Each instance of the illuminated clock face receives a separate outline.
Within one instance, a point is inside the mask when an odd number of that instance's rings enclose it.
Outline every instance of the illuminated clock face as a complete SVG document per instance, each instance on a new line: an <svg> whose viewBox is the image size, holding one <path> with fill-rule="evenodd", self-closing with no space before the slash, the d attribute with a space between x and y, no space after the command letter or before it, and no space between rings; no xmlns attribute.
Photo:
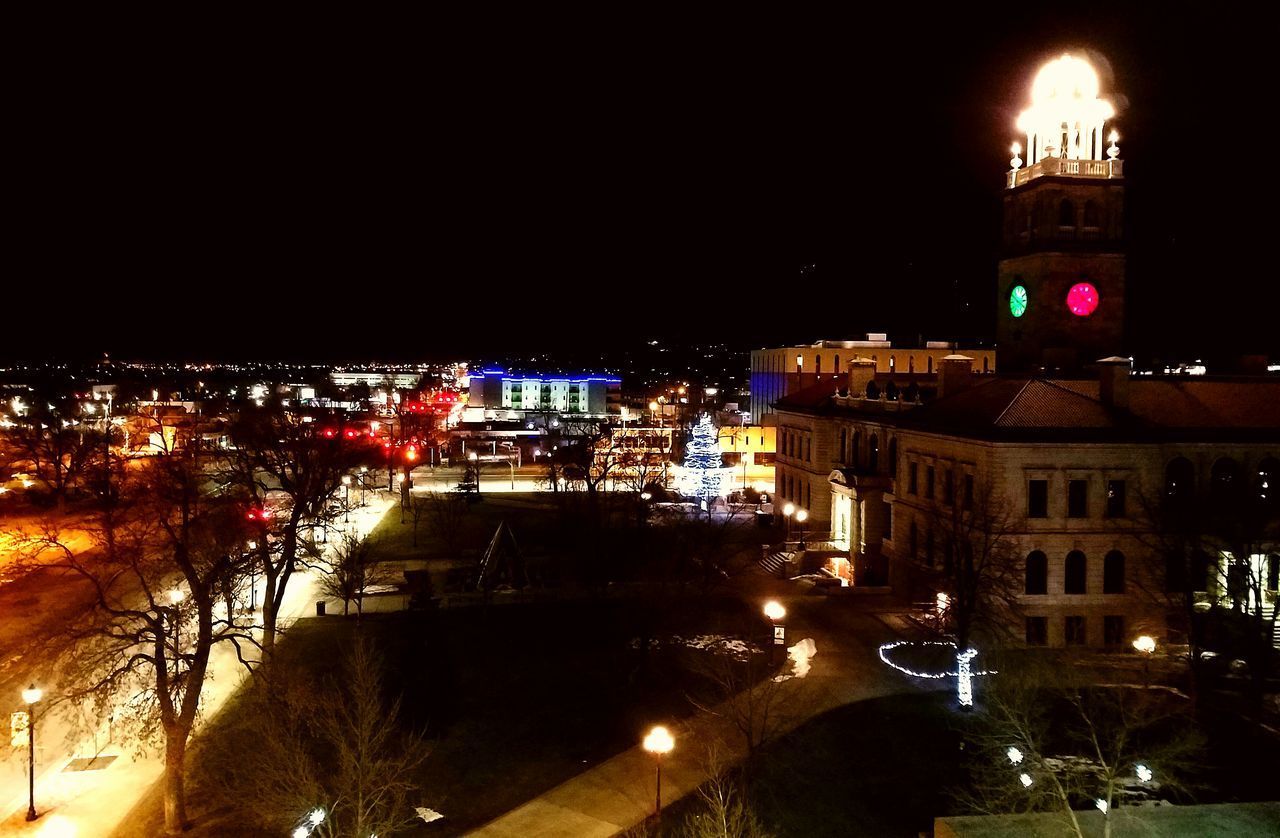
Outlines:
<svg viewBox="0 0 1280 838"><path fill-rule="evenodd" d="M1096 289L1092 284L1085 282L1074 284L1068 292L1066 299L1066 304L1071 313L1077 316L1084 317L1091 315L1097 309L1099 302L1099 295Z"/></svg>
<svg viewBox="0 0 1280 838"><path fill-rule="evenodd" d="M1022 317L1026 312L1028 305L1028 294L1026 288L1020 284L1015 286L1010 290L1009 299L1009 308L1013 317L1018 318Z"/></svg>

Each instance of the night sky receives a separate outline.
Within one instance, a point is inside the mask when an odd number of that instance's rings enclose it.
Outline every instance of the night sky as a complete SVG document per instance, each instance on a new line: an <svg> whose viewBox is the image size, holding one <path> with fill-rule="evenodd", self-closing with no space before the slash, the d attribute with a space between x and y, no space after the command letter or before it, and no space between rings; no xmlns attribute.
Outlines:
<svg viewBox="0 0 1280 838"><path fill-rule="evenodd" d="M630 7L631 15L502 16L495 8L473 18L169 21L45 34L11 84L8 120L9 249L4 355L21 357L294 358L458 356L627 344L651 337L761 345L887 330L897 339L992 336L1000 196L1016 119L1040 63L1066 50L1090 52L1116 109L1129 189L1131 349L1210 356L1248 351L1280 355L1271 134L1250 132L1274 104L1274 23L1243 5L1101 4L1092 12L1024 11L1026 3L960 7L942 15L912 4L900 18L750 16L728 5L715 17L693 18L680 8Z"/></svg>

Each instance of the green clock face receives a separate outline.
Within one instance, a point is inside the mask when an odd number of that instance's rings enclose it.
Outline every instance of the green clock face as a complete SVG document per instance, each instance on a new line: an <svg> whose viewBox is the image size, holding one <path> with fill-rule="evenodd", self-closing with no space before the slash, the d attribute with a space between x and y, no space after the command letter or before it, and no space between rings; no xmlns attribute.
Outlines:
<svg viewBox="0 0 1280 838"><path fill-rule="evenodd" d="M1010 290L1009 297L1009 308L1013 317L1019 318L1025 314L1028 306L1028 294L1026 288L1020 284L1015 286Z"/></svg>

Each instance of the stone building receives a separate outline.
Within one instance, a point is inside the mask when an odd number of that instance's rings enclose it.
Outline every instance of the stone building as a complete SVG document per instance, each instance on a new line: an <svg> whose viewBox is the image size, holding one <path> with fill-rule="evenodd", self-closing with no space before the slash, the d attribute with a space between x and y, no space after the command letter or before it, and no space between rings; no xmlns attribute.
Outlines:
<svg viewBox="0 0 1280 838"><path fill-rule="evenodd" d="M750 404L750 423L757 425L772 423L773 404L780 399L820 382L829 382L842 387L847 366L855 359L869 361L878 375L878 386L882 388L892 381L894 389L914 388L932 391L942 358L959 350L957 344L944 341L927 341L923 347L914 348L892 345L885 333L869 333L865 340L825 340L806 345L760 349L751 351ZM983 373L995 373L996 355L994 350L974 347L963 350Z"/></svg>
<svg viewBox="0 0 1280 838"><path fill-rule="evenodd" d="M1235 577L1257 579L1266 607L1275 608L1280 545L1267 539L1205 559L1220 571L1192 580L1171 580L1159 546L1157 512L1178 498L1262 510L1280 521L1280 378L1133 376L1124 349L1123 179L1114 134L1104 156L1102 134L1110 105L1082 106L1078 96L1064 118L1052 101L1036 102L1027 118L1029 167L1024 170L1017 146L1006 182L1004 258L1000 261L997 297L999 375L981 376L972 356L952 352L939 359L931 387L911 394L889 387L880 363L860 348L836 380L817 380L772 401L777 427L776 496L808 511L808 547L828 571L853 584L886 584L918 600L929 599L936 569L949 560L944 535L950 522L985 518L997 525L1018 577L1016 633L1032 645L1118 646L1168 627L1167 592L1172 584L1190 585L1210 599L1226 591L1240 606ZM1097 77L1057 79L1043 88L1097 94ZM1052 61L1043 73L1080 73L1079 60L1068 66Z"/></svg>

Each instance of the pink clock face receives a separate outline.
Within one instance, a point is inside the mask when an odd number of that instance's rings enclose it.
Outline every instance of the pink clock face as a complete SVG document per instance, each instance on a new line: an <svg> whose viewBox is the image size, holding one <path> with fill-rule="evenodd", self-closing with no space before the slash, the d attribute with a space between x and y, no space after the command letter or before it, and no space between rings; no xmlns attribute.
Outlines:
<svg viewBox="0 0 1280 838"><path fill-rule="evenodd" d="M1090 315L1097 309L1099 302L1099 295L1095 287L1091 283L1084 282L1073 285L1067 295L1066 302L1068 309L1076 316L1085 317Z"/></svg>

